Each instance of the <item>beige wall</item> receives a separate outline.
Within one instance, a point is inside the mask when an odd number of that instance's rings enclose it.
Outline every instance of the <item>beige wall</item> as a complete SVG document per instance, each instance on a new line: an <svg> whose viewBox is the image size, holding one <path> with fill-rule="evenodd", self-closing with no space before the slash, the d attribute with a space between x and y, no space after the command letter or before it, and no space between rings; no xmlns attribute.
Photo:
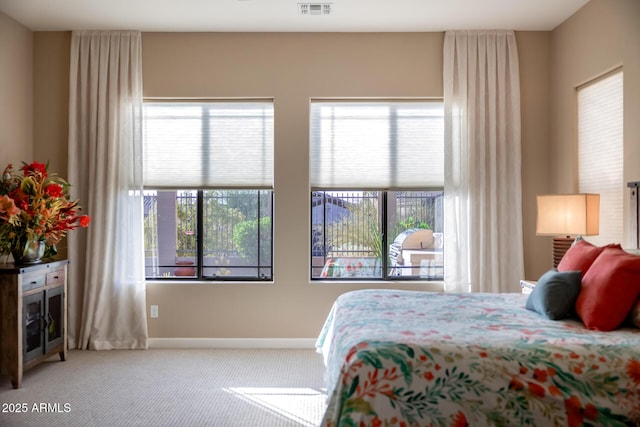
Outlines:
<svg viewBox="0 0 640 427"><path fill-rule="evenodd" d="M8 163L12 163L16 169L21 167L21 161L30 162L33 158L33 53L33 33L25 27L6 15L0 12L0 174Z"/></svg>
<svg viewBox="0 0 640 427"><path fill-rule="evenodd" d="M159 304L159 319L149 319L150 337L256 338L311 338L316 336L333 301L340 293L357 288L394 285L363 283L358 285L309 283L308 199L308 103L310 97L442 97L442 33L143 33L144 91L146 97L273 97L275 101L275 282L271 284L212 284L150 284L147 288L147 305ZM521 65L524 232L527 278L536 278L550 266L550 242L535 236L535 193L547 191L548 183L550 55L550 32L525 32L517 34ZM37 151L54 157L60 165L66 160L67 85L69 33L36 33L35 49L37 100L35 142ZM407 289L431 290L433 285L425 282L399 285Z"/></svg>
<svg viewBox="0 0 640 427"><path fill-rule="evenodd" d="M521 82L522 158L522 187L524 258L526 279L536 280L552 266L552 245L550 237L536 237L536 195L548 193L551 184L548 172L549 166L550 133L549 118L550 56L550 32L518 32L517 37L519 54Z"/></svg>
<svg viewBox="0 0 640 427"><path fill-rule="evenodd" d="M145 97L210 96L214 97L269 96L275 98L275 185L276 189L275 246L275 283L271 285L216 284L198 285L150 285L147 292L148 304L159 304L162 315L149 321L151 337L312 337L316 335L335 297L344 291L373 285L310 284L309 280L308 207L308 101L315 97L442 97L442 33L318 34L192 34L147 33L143 35L144 81ZM547 102L545 95L548 87L548 33L521 33L518 37L523 65L523 146L525 154L524 185L527 191L536 192L544 183L545 172L530 162L539 162L540 153L548 151ZM531 241L533 233L527 232L528 252L536 252L536 242ZM409 289L431 289L427 283L402 286ZM533 220L529 210L525 221L527 230L532 231ZM530 261L529 268L543 270Z"/></svg>
<svg viewBox="0 0 640 427"><path fill-rule="evenodd" d="M591 0L573 16L553 31L551 35L551 73L552 77L551 94L551 147L550 156L553 191L559 193L577 191L576 87L622 65L624 73L624 182L640 181L640 0ZM628 197L625 197L625 235L629 236ZM630 242L622 242L624 246Z"/></svg>
<svg viewBox="0 0 640 427"><path fill-rule="evenodd" d="M70 51L70 32L34 32L34 121L37 125L34 129L34 148L38 157L49 162L51 170L64 177L67 177L67 156L69 73ZM66 247L64 241L58 249Z"/></svg>
<svg viewBox="0 0 640 427"><path fill-rule="evenodd" d="M150 285L147 290L148 304L159 304L160 317L149 321L150 335L156 337L316 337L334 298L344 291L370 285L311 284L309 280L308 207L309 194L308 179L308 105L310 97L442 97L442 33L353 34L217 33L144 33L143 38L144 93L149 97L250 97L267 96L275 99L275 224L274 255L275 281L273 285L258 284ZM417 284L415 289L432 289L424 284Z"/></svg>

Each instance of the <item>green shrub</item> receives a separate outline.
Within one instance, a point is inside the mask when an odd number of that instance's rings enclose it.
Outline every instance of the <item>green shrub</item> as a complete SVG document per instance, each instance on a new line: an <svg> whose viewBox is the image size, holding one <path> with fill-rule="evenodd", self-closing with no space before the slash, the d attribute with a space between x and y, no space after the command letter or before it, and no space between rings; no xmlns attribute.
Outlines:
<svg viewBox="0 0 640 427"><path fill-rule="evenodd" d="M235 226L233 234L234 245L240 254L249 264L256 265L258 262L258 255L260 256L260 265L270 264L271 260L271 217L262 217L259 225L260 233L260 253L258 254L258 220L252 220L241 222Z"/></svg>

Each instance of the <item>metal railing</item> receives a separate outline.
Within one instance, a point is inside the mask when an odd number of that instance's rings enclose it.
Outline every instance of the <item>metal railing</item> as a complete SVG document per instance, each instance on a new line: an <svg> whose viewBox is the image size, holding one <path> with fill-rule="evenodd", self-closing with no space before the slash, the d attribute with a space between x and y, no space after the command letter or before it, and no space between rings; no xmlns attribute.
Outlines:
<svg viewBox="0 0 640 427"><path fill-rule="evenodd" d="M443 191L381 192L329 192L317 191L312 194L312 256L311 265L313 278L322 277L322 272L331 260L341 259L348 263L348 259L369 258L385 260L389 270L386 275L391 276L392 268L403 269L398 266L392 266L389 257L389 246L399 234L408 229L427 228L441 235L443 228ZM386 245L383 244L383 233L387 233ZM404 269L412 272L411 266Z"/></svg>
<svg viewBox="0 0 640 427"><path fill-rule="evenodd" d="M199 244L202 252L203 267L214 271L220 263L238 271L248 268L270 268L270 248L271 200L270 191L214 190L179 190L159 191L145 191L144 200L144 215L145 255L149 277L162 276L180 261L189 261L197 265ZM233 234L238 226L246 228L247 222L256 221L260 218L268 218L268 225L260 225L255 229L251 229L249 239L255 234L255 242L249 242L250 251L246 250L247 244ZM260 249L263 243L260 237L269 239L267 252L252 253L256 249ZM198 242L198 235L202 241Z"/></svg>
<svg viewBox="0 0 640 427"><path fill-rule="evenodd" d="M388 246L400 232L410 228L429 228L442 234L443 224L443 191L397 192L371 192L353 191L331 192L318 191L312 193L311 205L312 219L311 240L314 271L322 267L328 258L349 257L372 257L380 259L388 254ZM198 192L194 190L179 190L175 191L146 191L144 199L145 257L160 269L172 267L179 260L190 260L197 264L198 202ZM234 229L248 218L257 218L258 212L270 214L272 205L252 203L246 192L234 191L211 191L202 192L202 233L205 241L202 250L205 265L220 260L240 260L241 255L234 240ZM387 249L382 246L382 229L387 229ZM158 255L164 244L166 252L164 257ZM163 197L168 205L162 206ZM386 226L382 227L381 221L386 221Z"/></svg>
<svg viewBox="0 0 640 427"><path fill-rule="evenodd" d="M443 192L439 191L403 192L387 192L386 213L382 214L383 204L383 192L325 192L319 191L312 194L312 255L317 256L377 256L381 254L381 220L387 219L388 244L392 243L393 239L404 230L411 228L428 228L436 232L442 232L443 226L442 206Z"/></svg>

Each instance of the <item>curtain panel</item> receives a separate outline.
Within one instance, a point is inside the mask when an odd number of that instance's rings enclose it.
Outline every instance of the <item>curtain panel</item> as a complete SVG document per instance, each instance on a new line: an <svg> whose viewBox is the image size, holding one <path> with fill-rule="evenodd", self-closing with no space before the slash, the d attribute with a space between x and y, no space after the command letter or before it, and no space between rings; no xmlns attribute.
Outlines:
<svg viewBox="0 0 640 427"><path fill-rule="evenodd" d="M520 92L518 55L514 31L446 31L444 43L445 172L445 287L448 292L515 292L524 273L522 227Z"/></svg>
<svg viewBox="0 0 640 427"><path fill-rule="evenodd" d="M72 192L82 201L85 212L92 216L92 223L85 233L72 233L69 237L69 291L68 299L69 347L80 349L130 349L147 348L147 330L145 306L143 236L142 221L142 52L140 32L116 31L73 31L71 43L69 125L69 180L73 183Z"/></svg>

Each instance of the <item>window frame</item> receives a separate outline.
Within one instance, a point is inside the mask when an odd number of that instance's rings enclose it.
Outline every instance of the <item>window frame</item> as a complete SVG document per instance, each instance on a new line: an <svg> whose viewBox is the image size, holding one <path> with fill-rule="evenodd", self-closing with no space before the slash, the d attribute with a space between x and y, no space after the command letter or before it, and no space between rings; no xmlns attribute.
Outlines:
<svg viewBox="0 0 640 427"><path fill-rule="evenodd" d="M173 264L167 262L167 256L161 261L161 248L157 246L157 234L160 234L158 220L160 212L156 210L154 222L150 226L154 228L155 237L151 237L151 241L156 240L151 250L152 254L150 263L146 245L148 239L145 235L145 280L150 281L209 282L274 282L274 204L275 192L273 186L274 129L275 125L274 108L274 102L272 98L222 99L176 99L150 98L143 101L152 105L164 104L178 107L182 102L186 108L201 107L200 116L194 116L186 110L175 115L160 110L160 116L152 114L149 119L156 120L164 115L170 119L174 118L178 119L186 117L196 121L192 123L200 128L209 129L209 121L223 118L227 108L237 109L240 104L247 104L250 108L253 103L258 110L262 109L269 114L265 116L248 115L247 118L254 120L264 120L270 118L258 137L269 138L262 143L254 139L250 143L255 148L256 141L270 148L270 152L260 151L266 165L270 166L271 171L266 170L270 175L271 185L265 179L265 171L257 172L255 186L243 184L241 188L232 176L230 183L220 182L204 182L195 186L181 184L177 178L173 183L158 185L145 183L144 190L155 192L154 204L157 210L157 195L163 192L173 193L175 201L176 216L179 208L178 201L180 192L190 193L195 202L194 210L195 230L195 246L192 266L188 265L189 270L196 273L183 276L176 274L176 270L185 266L178 263L184 258L192 258L178 256L178 237L175 238L175 260ZM254 270L256 275L234 275L206 274L208 270L213 271L224 268L204 264L208 258L205 252L205 242L208 238L205 228L207 216L205 201L207 191L218 192L225 192L223 197L228 198L231 191L256 191L256 212L257 218L246 218L243 222L256 221L257 238L256 247L261 248L266 233L268 237L268 258L266 264L261 264L266 260L258 248L255 265L246 266L240 265L233 265L240 273L243 267ZM214 140L225 134L201 133L198 138L206 147L201 144L201 150L208 150ZM210 111L215 111L217 105L222 108L223 116L212 115ZM233 236L231 236L232 245L234 256L241 256L235 245ZM143 133L148 126L146 114L143 114ZM264 218L268 218L269 227L263 233ZM223 155L210 161L223 162L227 161ZM175 234L180 231L178 220L176 217ZM239 113L231 117L236 120L243 115ZM266 104L271 104L268 110L264 110ZM267 209L267 215L262 215L263 209ZM189 128L185 128L185 132L190 132ZM231 221L233 227L238 226ZM203 168L202 173L208 173ZM270 133L263 133L266 129ZM196 146L198 139L194 139ZM143 150L150 149L146 146ZM146 144L147 139L143 138Z"/></svg>
<svg viewBox="0 0 640 427"><path fill-rule="evenodd" d="M260 234L258 234L258 249L257 264L244 266L240 265L229 265L228 268L245 268L257 270L257 275L204 275L205 270L217 268L204 262L206 258L204 244L205 239L204 216L205 191L219 191L219 189L183 189L173 190L148 188L144 191L161 191L169 193L175 192L177 197L177 192L196 192L196 206L195 219L196 223L194 256L195 264L179 264L178 258L186 258L176 256L175 264L165 264L153 266L145 266L145 271L149 268L155 268L159 270L170 269L191 268L195 270L195 275L188 275L184 276L175 274L171 276L165 276L161 274L157 276L145 276L145 280L193 282L195 281L204 282L270 282L274 281L273 246L273 208L274 192L270 190L258 190L257 198L258 210L263 197L269 197L266 201L270 216L258 216L257 224L259 231L261 226L260 218L270 218L269 228L266 232L272 237L269 243L269 250L270 258L269 263L262 266L260 252ZM261 275L260 271L270 271L270 275ZM145 261L147 257L145 253Z"/></svg>
<svg viewBox="0 0 640 427"><path fill-rule="evenodd" d="M440 197L444 198L444 182L439 186L430 185L417 188L403 188L367 189L363 188L353 189L348 185L331 187L315 186L310 181L310 199L309 204L310 208L309 229L309 264L310 270L309 277L312 282L328 281L332 282L337 281L357 282L376 281L391 282L410 281L414 282L421 281L444 281L444 262L442 262L442 274L435 277L427 278L421 275L392 275L389 261L390 245L396 237L389 234L390 220L391 216L388 210L388 201L390 193L395 193L403 191L428 192L435 192L440 193ZM316 231L314 221L314 200L317 193L322 192L327 193L336 192L363 192L366 191L377 191L380 196L380 205L378 209L378 223L380 227L382 249L381 270L380 277L357 276L353 277L324 277L317 272L319 268L326 269L326 265L322 267L314 265L314 254L317 253L314 243L316 236ZM399 119L396 108L392 102L438 103L444 116L444 102L440 99L343 99L323 99L317 100L311 99L311 105L315 102L336 102L348 104L361 102L372 103L378 103L382 106L389 106L393 112L390 116L394 121ZM330 260L326 250L326 235L323 231L323 258L326 262ZM312 173L313 152L312 140L310 140L310 177ZM310 139L314 138L311 131L314 126L312 122L314 116L310 114ZM395 121L389 125L397 128ZM440 215L444 216L444 205ZM323 224L322 228L326 230L326 224ZM442 143L444 151L444 137ZM411 268L414 266L407 266L404 268ZM444 135L444 123L442 130Z"/></svg>
<svg viewBox="0 0 640 427"><path fill-rule="evenodd" d="M444 265L443 261L444 253L442 246L432 248L433 261L437 259L435 255L440 254L441 262L440 267L433 265L433 270L441 269L442 274L436 274L432 272L425 274L405 274L401 271L413 271L418 266L409 264L399 267L390 264L391 251L390 246L402 232L392 230L390 221L393 216L389 211L389 204L390 193L395 193L396 200L404 198L397 193L405 193L400 191L377 191L380 202L377 220L379 227L382 250L380 265L380 276L354 276L346 277L341 275L336 277L322 275L327 268L327 262L341 258L349 258L349 256L344 257L328 256L326 237L323 240L323 255L318 255L314 243L316 236L313 208L317 193L357 193L362 191L357 190L349 191L329 191L317 190L311 192L310 204L312 208L310 218L310 278L311 282L324 281L347 281L351 282L376 281L390 282L415 281L439 282L444 280ZM443 218L444 213L443 209L440 213L440 218L435 218L439 215L434 212L434 222L429 229L434 233L434 240L438 234L438 239L445 235L439 230L443 230ZM418 193L436 193L435 197L427 197L435 200L440 198L442 204L444 196L444 188L430 188L428 189L410 191ZM323 266L314 265L314 258L323 258ZM423 227L405 227L403 231L422 228ZM322 235L326 236L326 222L324 222ZM356 256L355 258L367 258L371 256ZM399 272L393 275L392 268ZM341 249L335 252L346 252ZM316 274L319 269L323 271ZM389 241L389 235L393 240ZM331 199L337 197L332 195Z"/></svg>
<svg viewBox="0 0 640 427"><path fill-rule="evenodd" d="M623 67L618 67L581 85L576 88L576 110L577 180L578 191L582 193L596 193L600 195L600 214L599 235L589 236L588 240L595 244L602 245L615 241L622 241L624 237L624 202L625 198L624 165L624 72ZM611 171L616 171L615 180L611 175ZM612 105L613 100L619 102Z"/></svg>

